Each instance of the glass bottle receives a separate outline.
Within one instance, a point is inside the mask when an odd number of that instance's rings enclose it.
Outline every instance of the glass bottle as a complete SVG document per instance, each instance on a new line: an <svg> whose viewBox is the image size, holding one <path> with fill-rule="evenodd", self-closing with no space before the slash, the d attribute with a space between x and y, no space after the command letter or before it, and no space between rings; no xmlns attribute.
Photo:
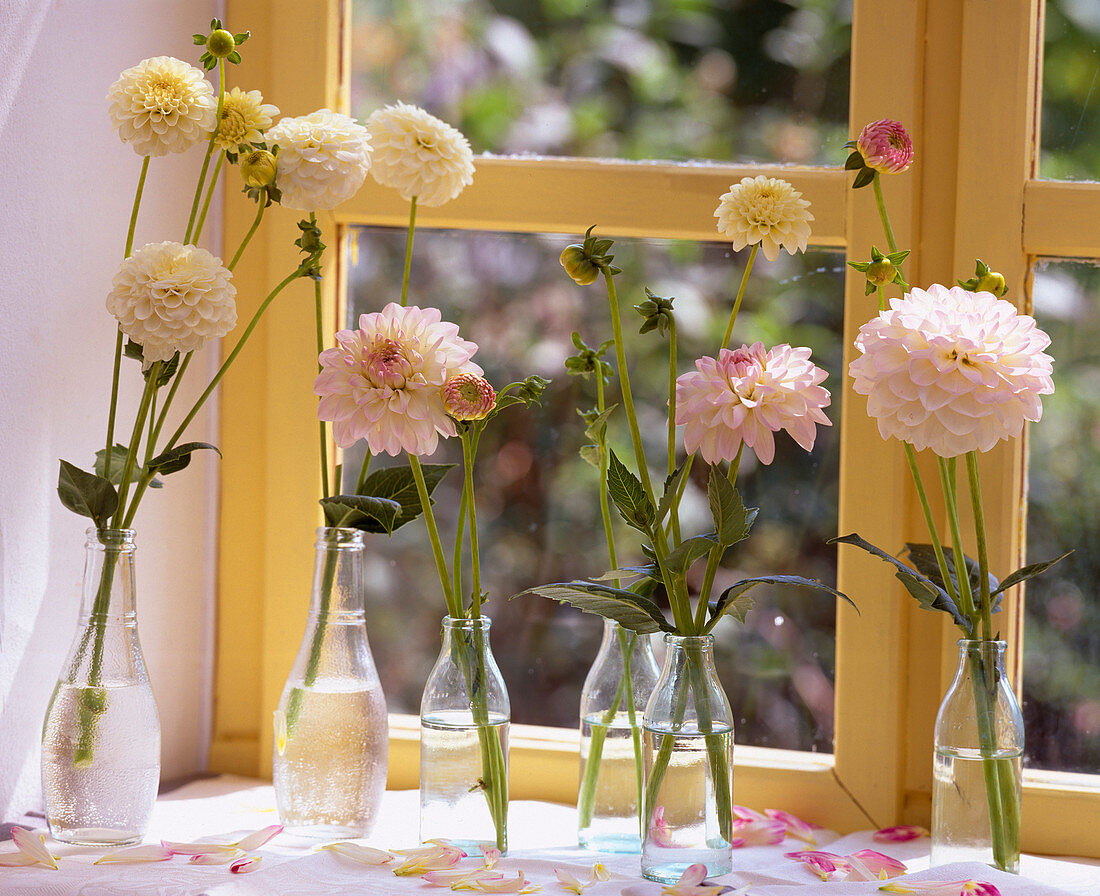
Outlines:
<svg viewBox="0 0 1100 896"><path fill-rule="evenodd" d="M1021 710L1004 668L1005 641L960 640L956 675L940 707L935 725L932 813L931 863L937 865L960 861L978 861L1015 874L1019 871L1021 778L1024 734Z"/></svg>
<svg viewBox="0 0 1100 896"><path fill-rule="evenodd" d="M316 553L311 600L305 633L276 711L273 762L273 781L279 817L290 833L316 840L366 836L372 829L385 785L388 766L388 720L386 703L367 639L362 583L363 533L355 529L322 527L317 530Z"/></svg>
<svg viewBox="0 0 1100 896"><path fill-rule="evenodd" d="M659 673L649 637L624 629L612 620L605 620L602 641L585 681L580 703L580 784L578 800L578 842L581 847L602 852L639 852L641 845L641 796L643 783L642 718Z"/></svg>
<svg viewBox="0 0 1100 896"><path fill-rule="evenodd" d="M48 825L53 839L74 844L114 847L140 842L148 824L158 790L160 769L160 721L138 637L135 594L133 529L87 529L81 608L78 627L66 664L54 690L45 717L42 740L42 780Z"/></svg>
<svg viewBox="0 0 1100 896"><path fill-rule="evenodd" d="M642 873L648 879L666 883L676 882L690 865L703 863L710 877L730 872L732 865L732 778L733 722L731 709L713 664L713 635L685 636L665 634L666 656L660 677L644 712L645 793L647 821L641 860Z"/></svg>
<svg viewBox="0 0 1100 896"><path fill-rule="evenodd" d="M442 621L442 648L425 686L421 703L420 784L420 841L438 838L450 839L473 854L486 842L505 852L507 845L509 699L503 678L492 654L489 638L490 618L483 616L472 619L446 617Z"/></svg>

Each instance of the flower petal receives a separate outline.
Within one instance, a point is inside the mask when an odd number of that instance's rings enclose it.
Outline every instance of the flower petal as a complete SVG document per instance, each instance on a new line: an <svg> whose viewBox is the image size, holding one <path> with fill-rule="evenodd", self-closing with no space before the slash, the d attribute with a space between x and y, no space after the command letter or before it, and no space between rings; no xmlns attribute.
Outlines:
<svg viewBox="0 0 1100 896"><path fill-rule="evenodd" d="M97 865L104 864L133 864L166 861L172 859L175 853L171 850L161 845L142 845L113 851L97 859L93 864Z"/></svg>
<svg viewBox="0 0 1100 896"><path fill-rule="evenodd" d="M243 858L246 854L243 850L234 849L211 853L191 855L189 860L190 864L207 866L226 865Z"/></svg>
<svg viewBox="0 0 1100 896"><path fill-rule="evenodd" d="M236 846L240 849L247 851L258 849L284 830L284 825L271 825L254 832L237 841Z"/></svg>
<svg viewBox="0 0 1100 896"><path fill-rule="evenodd" d="M920 838L928 835L928 831L923 827L911 825L900 825L877 830L872 837L875 842L905 842Z"/></svg>
<svg viewBox="0 0 1100 896"><path fill-rule="evenodd" d="M236 844L230 844L166 841L162 840L161 845L175 854L192 856L233 853L238 851Z"/></svg>
<svg viewBox="0 0 1100 896"><path fill-rule="evenodd" d="M394 857L391 853L364 845L348 841L342 841L321 846L322 849L331 851L337 854L362 864L371 865L382 865L394 861Z"/></svg>
<svg viewBox="0 0 1100 896"><path fill-rule="evenodd" d="M5 852L0 855L0 867L16 867L40 864L37 860L21 851L17 850L12 852Z"/></svg>
<svg viewBox="0 0 1100 896"><path fill-rule="evenodd" d="M235 874L248 873L257 870L257 869L263 857L257 855L240 859L234 862L230 867L230 872Z"/></svg>
<svg viewBox="0 0 1100 896"><path fill-rule="evenodd" d="M19 826L13 826L11 830L12 838L19 850L37 863L56 870L58 869L57 860L45 846L45 836L40 834L37 835L26 829Z"/></svg>

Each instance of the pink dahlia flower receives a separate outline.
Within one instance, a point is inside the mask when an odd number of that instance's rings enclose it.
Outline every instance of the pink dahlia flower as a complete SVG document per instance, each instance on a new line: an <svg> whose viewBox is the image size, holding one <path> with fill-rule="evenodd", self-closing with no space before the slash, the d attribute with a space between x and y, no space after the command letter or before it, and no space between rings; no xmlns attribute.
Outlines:
<svg viewBox="0 0 1100 896"><path fill-rule="evenodd" d="M343 448L365 438L371 453L429 455L435 451L439 436L454 436L454 424L446 410L441 386L452 376L460 372L482 373L481 369L470 360L478 346L458 336L458 325L442 321L440 312L433 308L403 307L391 302L381 312L361 315L358 330L342 330L335 335L337 346L320 353L319 360L322 369L315 381L314 392L321 397L318 410L319 419L332 422L335 442Z"/></svg>
<svg viewBox="0 0 1100 896"><path fill-rule="evenodd" d="M862 130L856 142L857 148L863 157L865 165L883 173L894 174L904 172L911 164L914 158L914 152L911 139L904 127L899 122L888 119L884 119L867 124Z"/></svg>
<svg viewBox="0 0 1100 896"><path fill-rule="evenodd" d="M450 416L459 421L472 421L484 419L495 407L496 394L490 383L482 377L471 372L457 374L449 378L442 387L444 404L445 409Z"/></svg>
<svg viewBox="0 0 1100 896"><path fill-rule="evenodd" d="M821 409L830 403L830 393L819 385L827 374L811 362L809 349L781 345L766 351L760 342L733 351L722 348L717 359L704 357L696 361L696 370L679 376L676 386L677 407L676 424L685 424L685 448L690 453L698 451L708 463L734 459L742 441L752 449L763 464L771 464L775 452L773 433L784 429L807 451L812 449L816 435L816 424L832 425Z"/></svg>
<svg viewBox="0 0 1100 896"><path fill-rule="evenodd" d="M895 437L945 458L990 449L1000 440L1020 436L1025 421L1038 422L1042 413L1040 395L1053 393L1052 358L1043 351L1051 341L1030 316L1018 314L1013 305L988 293L935 285L926 290L914 289L860 328L855 344L862 354L849 365L855 391L868 397L867 408L884 438Z"/></svg>

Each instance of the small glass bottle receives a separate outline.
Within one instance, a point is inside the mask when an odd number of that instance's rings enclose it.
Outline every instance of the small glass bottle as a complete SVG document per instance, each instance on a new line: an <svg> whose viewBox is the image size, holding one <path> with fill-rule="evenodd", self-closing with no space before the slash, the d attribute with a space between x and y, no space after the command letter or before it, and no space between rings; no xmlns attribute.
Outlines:
<svg viewBox="0 0 1100 896"><path fill-rule="evenodd" d="M158 790L160 767L160 730L159 717L138 637L134 573L135 533L131 529L87 529L81 610L78 628L65 667L54 690L45 717L42 740L42 780L48 825L53 839L74 844L115 847L140 842L148 824Z"/></svg>
<svg viewBox="0 0 1100 896"><path fill-rule="evenodd" d="M641 848L643 767L642 724L644 709L660 674L649 637L626 630L611 620L605 620L601 645L585 681L580 704L581 741L580 784L578 800L578 842L581 847L601 852L637 853Z"/></svg>
<svg viewBox="0 0 1100 896"><path fill-rule="evenodd" d="M368 642L364 614L362 582L363 533L353 528L318 528L312 593L306 630L276 712L273 763L273 781L279 817L290 833L313 839L367 836L373 827L386 781L388 766L388 721L386 704Z"/></svg>
<svg viewBox="0 0 1100 896"><path fill-rule="evenodd" d="M490 618L483 616L473 619L443 618L441 651L425 685L421 704L420 783L420 841L445 838L473 853L485 843L505 852L507 848L509 697L489 644Z"/></svg>
<svg viewBox="0 0 1100 896"><path fill-rule="evenodd" d="M709 877L728 873L732 867L732 783L733 721L731 709L713 664L713 635L685 636L665 634L666 655L660 678L647 705L644 718L646 826L640 869L647 879L674 884L690 865L704 863Z"/></svg>
<svg viewBox="0 0 1100 896"><path fill-rule="evenodd" d="M1024 747L1024 730L1020 707L1005 671L1005 641L960 640L956 675L940 707L935 728L933 780L931 865L962 861L981 862L1011 873L1019 872L1022 755Z"/></svg>

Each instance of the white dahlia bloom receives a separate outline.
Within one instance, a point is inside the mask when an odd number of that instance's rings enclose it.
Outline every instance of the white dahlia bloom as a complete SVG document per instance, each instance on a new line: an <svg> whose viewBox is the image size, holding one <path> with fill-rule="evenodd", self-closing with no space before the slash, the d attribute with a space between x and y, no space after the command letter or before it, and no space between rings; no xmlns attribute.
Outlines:
<svg viewBox="0 0 1100 896"><path fill-rule="evenodd" d="M220 150L237 153L242 145L257 143L263 141L263 132L272 126L273 116L278 115L279 110L276 106L264 103L262 94L256 90L244 92L235 86L224 96L215 144Z"/></svg>
<svg viewBox="0 0 1100 896"><path fill-rule="evenodd" d="M474 171L473 157L469 142L460 131L416 106L399 102L376 111L370 116L367 123L374 150L372 177L382 185L396 189L405 200L416 198L419 206L438 207L455 198L472 182Z"/></svg>
<svg viewBox="0 0 1100 896"><path fill-rule="evenodd" d="M336 346L321 353L319 360L322 370L315 380L314 392L321 397L317 414L321 420L333 422L334 441L345 448L364 438L373 454L384 452L394 456L403 450L418 456L434 453L440 436L449 437L456 434L454 423L448 414L442 387L453 375L461 373L482 374L481 368L470 360L478 346L458 336L458 325L442 321L439 310L389 303L381 312L361 315L358 330L342 330L335 335Z"/></svg>
<svg viewBox="0 0 1100 896"><path fill-rule="evenodd" d="M230 331L236 323L235 289L229 272L214 255L204 249L174 242L162 242L145 245L123 261L113 280L113 288L106 300L107 310L116 317L123 332L143 348L143 362L146 369L155 361L170 359L176 351L184 353L201 348L207 339L221 337Z"/></svg>
<svg viewBox="0 0 1100 896"><path fill-rule="evenodd" d="M367 129L348 116L324 108L305 116L284 118L267 132L267 142L279 147L276 185L283 195L279 204L289 208L308 211L331 209L352 196L361 186L371 165L371 145Z"/></svg>
<svg viewBox="0 0 1100 896"><path fill-rule="evenodd" d="M809 223L815 218L808 210L810 203L789 183L781 179L760 175L754 178L746 177L720 197L720 203L715 212L718 232L731 238L733 249L738 251L748 245L759 244L768 260L775 261L781 248L792 254L805 251L811 231Z"/></svg>
<svg viewBox="0 0 1100 896"><path fill-rule="evenodd" d="M676 381L676 423L685 425L684 442L687 453L699 452L708 463L734 460L742 443L752 449L762 463L771 464L775 451L773 433L785 429L807 452L813 448L817 425L832 425L821 409L830 404L830 394L820 384L828 375L810 361L810 349L780 345L768 350L758 342L736 350L722 349L717 359L704 356L696 361L696 370L682 375Z"/></svg>
<svg viewBox="0 0 1100 896"><path fill-rule="evenodd" d="M109 115L122 140L130 144L140 156L155 156L183 152L196 143L208 138L215 126L217 104L213 88L201 70L173 57L160 56L145 60L121 73L120 78L108 89Z"/></svg>
<svg viewBox="0 0 1100 896"><path fill-rule="evenodd" d="M953 457L972 451L987 451L1000 440L1019 436L1026 421L1038 422L1042 412L1040 396L1055 391L1051 377L1053 359L1043 351L1051 341L1030 316L1018 314L1013 305L986 292L971 292L960 287L949 288L936 284L926 290L914 289L902 298L891 300L891 307L861 327L855 345L862 354L849 365L855 391L867 396L868 413L877 420L880 435L908 441L917 450L928 448L941 457Z"/></svg>

